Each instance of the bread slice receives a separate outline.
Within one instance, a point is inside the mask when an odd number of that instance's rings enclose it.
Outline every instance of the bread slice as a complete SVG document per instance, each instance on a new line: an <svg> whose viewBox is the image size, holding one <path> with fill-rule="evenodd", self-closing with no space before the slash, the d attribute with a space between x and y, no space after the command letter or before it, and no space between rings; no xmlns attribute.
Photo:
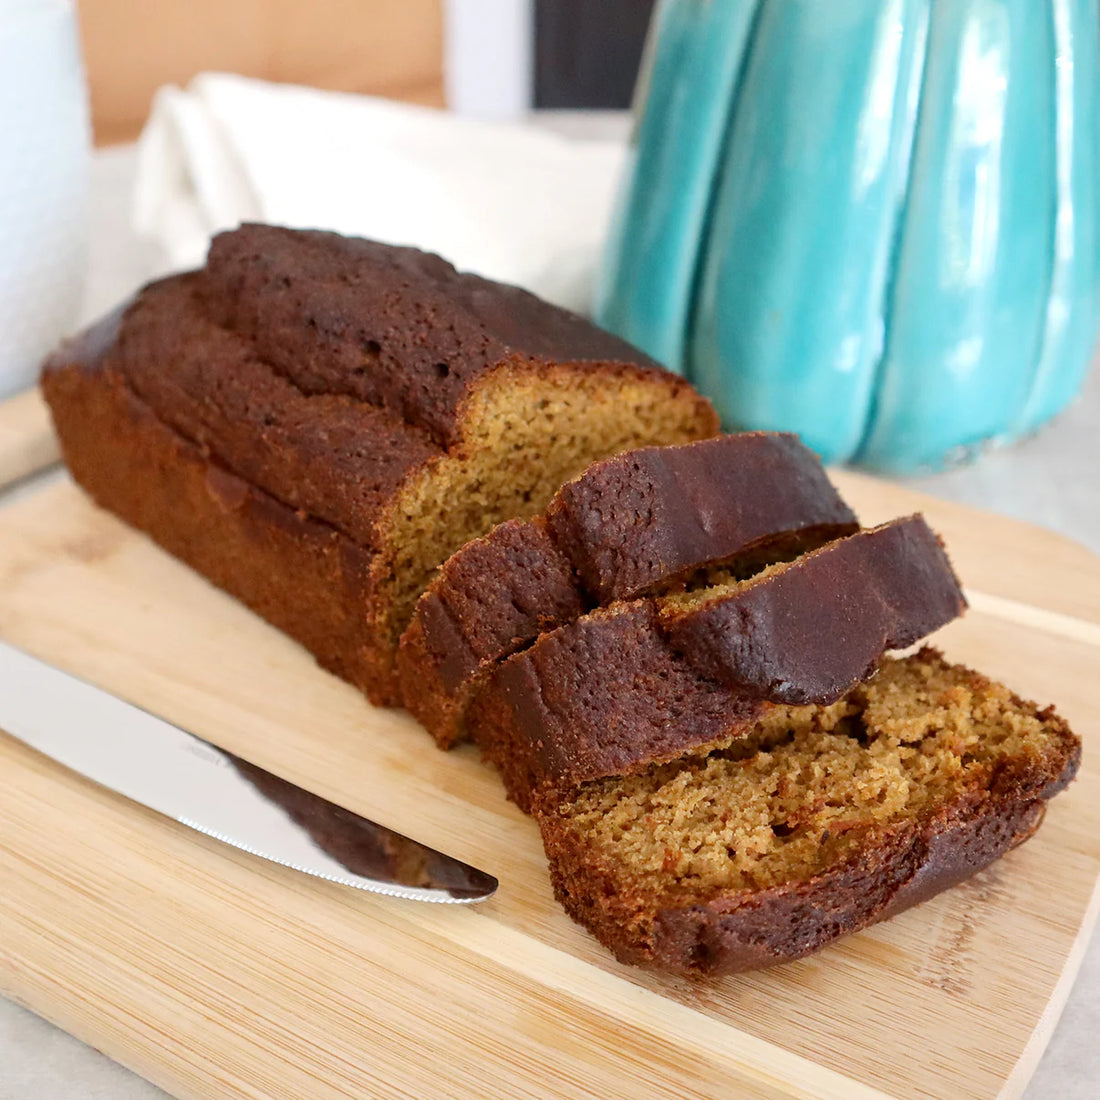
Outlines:
<svg viewBox="0 0 1100 1100"><path fill-rule="evenodd" d="M747 581L734 580L662 599L659 608L662 629L670 645L704 675L739 691L786 703L831 702L874 669L885 650L904 649L958 616L967 604L941 542L918 514L837 540L790 563L777 564Z"/></svg>
<svg viewBox="0 0 1100 1100"><path fill-rule="evenodd" d="M399 649L398 664L406 705L444 748L465 738L464 715L471 693L498 662L539 636L602 604L635 595L718 560L732 565L756 558L790 557L857 529L856 518L830 484L816 456L793 435L760 432L723 436L678 446L644 448L597 462L557 492L544 514L527 521L509 521L457 551L443 565L419 601Z"/></svg>
<svg viewBox="0 0 1100 1100"><path fill-rule="evenodd" d="M59 350L47 365L42 383L71 471L100 504L117 512L311 648L323 663L360 686L376 704L398 702L394 651L417 598L441 560L505 518L538 514L562 483L601 457L645 444L683 442L712 435L718 428L712 408L690 386L617 339L523 291L458 273L438 256L323 233L248 226L216 238L205 270L154 283L109 324ZM237 485L230 494L173 515L175 494L200 475L212 483ZM307 527L309 549L287 545ZM338 584L322 601L330 610L316 611L317 593ZM84 420L94 407L102 435Z"/></svg>
<svg viewBox="0 0 1100 1100"><path fill-rule="evenodd" d="M1080 759L1080 742L1052 709L1040 710L997 684L926 649L913 657L886 660L874 677L831 705L775 706L741 739L716 745L709 754L659 765L631 777L602 779L582 786L557 804L542 804L537 812L556 895L568 912L625 962L695 975L724 974L796 959L924 899L970 876L1031 835L1041 821L1046 802L1072 780Z"/></svg>
<svg viewBox="0 0 1100 1100"><path fill-rule="evenodd" d="M944 551L921 517L912 516L840 539L789 562L773 565L744 581L710 577L697 589L603 607L540 637L533 645L502 662L475 693L467 714L469 728L488 759L499 768L510 796L523 808L530 808L542 789L569 789L592 778L633 773L651 764L746 735L772 702L832 702L870 673L887 650L906 647L961 613L966 602Z"/></svg>

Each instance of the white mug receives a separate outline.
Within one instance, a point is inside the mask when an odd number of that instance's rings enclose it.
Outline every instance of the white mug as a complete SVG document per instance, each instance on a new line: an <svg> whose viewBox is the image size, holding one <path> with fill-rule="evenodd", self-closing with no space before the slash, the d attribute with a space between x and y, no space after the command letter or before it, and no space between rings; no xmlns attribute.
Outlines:
<svg viewBox="0 0 1100 1100"><path fill-rule="evenodd" d="M69 332L77 320L86 269L88 180L90 157L90 132L86 91L74 6L69 0L0 0L0 334L0 399L35 383L42 358Z"/></svg>

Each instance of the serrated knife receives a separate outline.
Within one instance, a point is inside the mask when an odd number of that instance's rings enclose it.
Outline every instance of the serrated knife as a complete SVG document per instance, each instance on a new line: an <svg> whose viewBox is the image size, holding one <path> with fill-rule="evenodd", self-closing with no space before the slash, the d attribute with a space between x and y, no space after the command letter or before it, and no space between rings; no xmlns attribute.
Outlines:
<svg viewBox="0 0 1100 1100"><path fill-rule="evenodd" d="M310 793L80 679L0 641L0 728L39 752L118 794L227 844L295 870L358 889L420 901L473 902L492 896L498 885L496 878Z"/></svg>

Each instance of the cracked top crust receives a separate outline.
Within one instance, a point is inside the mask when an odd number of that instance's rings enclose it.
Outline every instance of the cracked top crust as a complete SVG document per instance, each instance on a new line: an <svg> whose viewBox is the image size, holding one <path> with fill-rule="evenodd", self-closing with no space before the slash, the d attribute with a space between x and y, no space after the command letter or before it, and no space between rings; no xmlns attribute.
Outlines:
<svg viewBox="0 0 1100 1100"><path fill-rule="evenodd" d="M391 410L399 419L425 430L436 443L447 448L462 439L461 407L473 382L509 361L620 362L658 369L659 365L631 346L573 313L548 304L526 291L458 272L449 262L429 253L318 231L293 231L272 226L248 224L213 239L205 272L206 295L212 318L253 341L258 354L292 379L303 391L346 395Z"/></svg>

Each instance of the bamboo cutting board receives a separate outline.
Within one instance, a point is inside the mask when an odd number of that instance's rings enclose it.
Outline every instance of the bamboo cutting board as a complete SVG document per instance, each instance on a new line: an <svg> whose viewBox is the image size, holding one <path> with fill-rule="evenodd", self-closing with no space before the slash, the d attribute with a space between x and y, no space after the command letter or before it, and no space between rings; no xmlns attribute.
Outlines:
<svg viewBox="0 0 1100 1100"><path fill-rule="evenodd" d="M58 445L51 429L48 409L36 388L0 403L0 489L60 459Z"/></svg>
<svg viewBox="0 0 1100 1100"><path fill-rule="evenodd" d="M498 782L469 749L443 755L407 715L371 708L350 688L318 669L302 650L89 502L65 480L0 510L0 635L303 786L500 876L496 898L477 907L432 906L365 895L299 876L220 845L94 786L0 734L0 990L180 1097L546 1097L988 1097L1020 1093L1057 1019L1097 914L1100 863L1100 706L1096 685L1100 643L1100 563L1085 550L1043 531L923 498L868 478L836 478L865 523L922 507L946 539L972 598L972 611L937 638L949 655L1003 678L1024 695L1055 701L1087 743L1082 771L1034 839L958 889L806 960L767 971L698 985L620 967L552 901L536 828L504 799Z"/></svg>

